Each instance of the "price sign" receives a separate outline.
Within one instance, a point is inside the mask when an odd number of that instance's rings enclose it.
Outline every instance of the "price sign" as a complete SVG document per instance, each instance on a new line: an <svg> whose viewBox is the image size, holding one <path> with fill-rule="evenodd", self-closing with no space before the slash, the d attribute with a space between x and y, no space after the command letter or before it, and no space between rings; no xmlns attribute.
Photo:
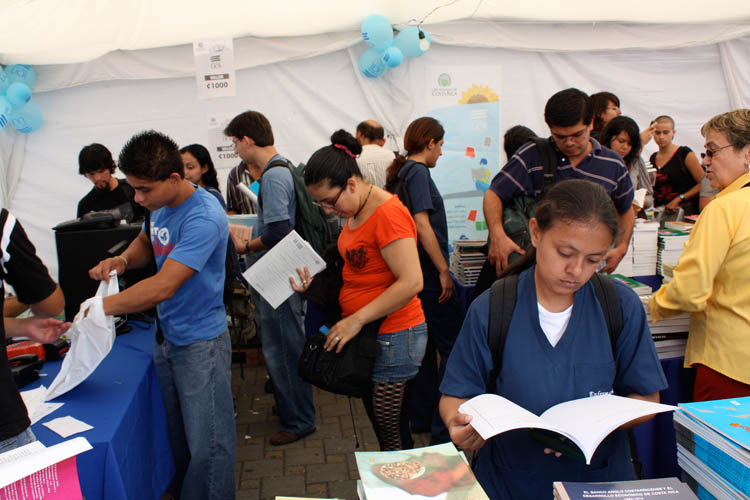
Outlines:
<svg viewBox="0 0 750 500"><path fill-rule="evenodd" d="M199 99L209 99L219 97L230 97L236 95L236 80L235 76L232 39L228 38L201 40L193 42L194 59L196 70L196 82Z"/></svg>

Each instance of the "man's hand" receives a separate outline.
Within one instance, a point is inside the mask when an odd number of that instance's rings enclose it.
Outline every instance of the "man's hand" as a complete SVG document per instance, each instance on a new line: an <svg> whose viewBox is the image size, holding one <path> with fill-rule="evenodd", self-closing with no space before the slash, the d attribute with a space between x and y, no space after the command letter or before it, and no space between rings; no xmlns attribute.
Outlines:
<svg viewBox="0 0 750 500"><path fill-rule="evenodd" d="M238 254L242 254L247 253L247 245L252 239L253 227L233 224L229 224L229 233Z"/></svg>
<svg viewBox="0 0 750 500"><path fill-rule="evenodd" d="M109 258L101 261L93 268L89 270L89 276L96 281L104 281L109 282L110 274L111 270L116 270L118 275L120 275L124 272L126 267L124 258L115 257L113 258Z"/></svg>
<svg viewBox="0 0 750 500"><path fill-rule="evenodd" d="M469 424L472 419L472 415L457 413L448 423L447 428L452 442L460 448L464 450L478 450L484 445L485 441L478 433L474 427Z"/></svg>
<svg viewBox="0 0 750 500"><path fill-rule="evenodd" d="M624 256L627 252L627 246L623 247L619 246L610 249L605 255L604 260L606 261L606 265L601 269L601 272L609 274L613 272L617 267Z"/></svg>
<svg viewBox="0 0 750 500"><path fill-rule="evenodd" d="M450 270L446 269L445 271L439 273L439 279L441 286L442 290L441 294L438 299L438 303L444 303L448 301L452 296L454 292L454 284L450 274Z"/></svg>
<svg viewBox="0 0 750 500"><path fill-rule="evenodd" d="M506 235L504 234L497 237L494 236L490 238L490 244L488 258L490 264L494 266L496 270L496 274L499 276L504 269L508 266L508 259L511 254L515 252L523 255L525 252L514 242Z"/></svg>
<svg viewBox="0 0 750 500"><path fill-rule="evenodd" d="M653 138L656 124L652 123L649 127L645 129L640 133L641 143L641 149Z"/></svg>
<svg viewBox="0 0 750 500"><path fill-rule="evenodd" d="M70 328L71 322L65 322L52 318L46 318L32 317L17 320L21 329L21 335L43 344L53 342L57 339Z"/></svg>

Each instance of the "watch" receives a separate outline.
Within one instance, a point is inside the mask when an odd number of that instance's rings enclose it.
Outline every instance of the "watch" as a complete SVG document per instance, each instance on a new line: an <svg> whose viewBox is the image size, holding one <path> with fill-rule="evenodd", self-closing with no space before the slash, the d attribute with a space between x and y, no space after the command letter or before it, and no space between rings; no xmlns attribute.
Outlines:
<svg viewBox="0 0 750 500"><path fill-rule="evenodd" d="M683 201L685 201L685 197L684 194L679 194L678 197Z"/></svg>

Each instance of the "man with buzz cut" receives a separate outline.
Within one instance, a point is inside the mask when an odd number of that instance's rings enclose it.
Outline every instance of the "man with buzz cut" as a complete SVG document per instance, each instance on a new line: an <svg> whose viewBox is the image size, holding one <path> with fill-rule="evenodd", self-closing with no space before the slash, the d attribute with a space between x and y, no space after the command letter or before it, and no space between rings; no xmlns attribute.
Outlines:
<svg viewBox="0 0 750 500"><path fill-rule="evenodd" d="M395 157L394 152L384 148L385 142L385 136L383 127L377 122L373 120L362 121L357 127L356 132L356 137L362 146L362 151L357 160L358 166L365 180L381 188L385 188L387 168L392 164Z"/></svg>
<svg viewBox="0 0 750 500"><path fill-rule="evenodd" d="M120 168L135 191L135 201L150 211L150 221L121 255L103 260L88 272L93 280L108 280L111 270L121 274L127 269L147 266L155 259L157 270L155 275L139 282L117 294L100 299L107 316L146 310L156 306L162 338L158 335L154 350L154 361L160 383L166 411L170 442L175 462L176 475L168 491L178 500L233 499L235 495L234 473L236 449L236 435L231 384L231 348L223 299L228 231L226 215L217 199L206 190L200 189L185 179L181 156L175 141L158 132L146 131L132 137L123 148L119 157Z"/></svg>
<svg viewBox="0 0 750 500"><path fill-rule="evenodd" d="M554 182L569 179L585 179L602 185L609 194L619 214L620 236L616 246L606 254L604 272L612 272L626 253L636 217L632 205L634 194L631 179L620 156L591 137L593 125L593 105L588 95L573 87L556 93L546 103L544 116L551 133L550 141L557 160ZM544 170L541 151L535 142L530 141L519 148L493 180L483 199L484 213L489 232L490 244L488 260L494 266L498 275L508 264L508 257L515 252L522 254L523 250L505 233L502 222L503 206L509 203L515 196L526 195L541 199Z"/></svg>
<svg viewBox="0 0 750 500"><path fill-rule="evenodd" d="M294 293L275 309L253 289L252 299L260 316L259 335L267 368L273 382L281 430L269 438L269 445L289 444L305 437L315 431L315 414L311 385L299 377L297 367L305 342L304 319L304 302L299 294ZM261 112L247 111L233 118L224 131L225 135L231 138L235 146L235 151L245 164L252 177L260 182L260 189L258 205L257 236L236 249L241 253L254 253L258 257L274 246L295 227L296 199L293 179L286 159L276 151L271 124Z"/></svg>

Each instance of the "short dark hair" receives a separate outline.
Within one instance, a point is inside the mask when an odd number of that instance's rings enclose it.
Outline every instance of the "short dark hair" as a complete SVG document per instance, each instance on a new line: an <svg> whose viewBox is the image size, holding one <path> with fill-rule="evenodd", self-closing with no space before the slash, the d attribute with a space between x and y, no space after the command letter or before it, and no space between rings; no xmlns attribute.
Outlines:
<svg viewBox="0 0 750 500"><path fill-rule="evenodd" d="M177 173L184 179L184 168L177 145L173 140L164 134L153 130L148 130L139 133L130 138L125 145L119 155L119 164L121 171L127 175L150 181L161 181L166 179L173 173Z"/></svg>
<svg viewBox="0 0 750 500"><path fill-rule="evenodd" d="M505 153L508 160L510 159L521 146L533 138L537 137L537 134L532 130L522 125L516 125L507 130L504 135L504 142L503 144Z"/></svg>
<svg viewBox="0 0 750 500"><path fill-rule="evenodd" d="M262 113L255 111L246 111L234 117L224 130L224 134L229 137L234 137L238 139L245 137L251 138L257 146L262 147L274 145L274 138L272 129L269 121Z"/></svg>
<svg viewBox="0 0 750 500"><path fill-rule="evenodd" d="M103 169L108 168L113 174L116 166L111 153L104 145L97 143L93 143L86 146L80 151L78 159L79 165L79 174L83 175Z"/></svg>
<svg viewBox="0 0 750 500"><path fill-rule="evenodd" d="M209 151L203 146L199 144L191 144L184 147L179 150L180 154L189 153L198 161L200 167L207 167L207 171L201 175L202 182L205 186L214 188L220 191L217 176L217 172L211 158Z"/></svg>
<svg viewBox="0 0 750 500"><path fill-rule="evenodd" d="M371 142L384 139L385 137L384 129L381 125L373 126L366 121L362 121L357 127L356 132L364 137Z"/></svg>
<svg viewBox="0 0 750 500"><path fill-rule="evenodd" d="M548 126L567 127L573 126L582 121L584 125L588 125L592 122L593 114L593 106L591 100L587 94L576 88L569 88L558 92L551 97L546 104L544 113L545 121Z"/></svg>
<svg viewBox="0 0 750 500"><path fill-rule="evenodd" d="M314 185L326 179L331 187L345 187L348 179L354 176L362 178L362 174L356 161L355 156L361 153L362 147L354 136L342 129L335 132L331 137L331 144L316 151L309 159L304 170L304 180L306 185Z"/></svg>
<svg viewBox="0 0 750 500"><path fill-rule="evenodd" d="M623 131L629 136L631 144L631 151L623 159L626 165L630 165L638 156L641 148L640 130L637 124L632 118L625 116L619 116L612 119L604 128L600 134L600 141L603 146L610 147L611 141Z"/></svg>
<svg viewBox="0 0 750 500"><path fill-rule="evenodd" d="M611 103L615 104L619 109L620 105L620 101L617 96L610 92L603 91L591 95L590 98L592 102L593 108L594 131L600 131L605 125L600 115L606 112L608 106Z"/></svg>

